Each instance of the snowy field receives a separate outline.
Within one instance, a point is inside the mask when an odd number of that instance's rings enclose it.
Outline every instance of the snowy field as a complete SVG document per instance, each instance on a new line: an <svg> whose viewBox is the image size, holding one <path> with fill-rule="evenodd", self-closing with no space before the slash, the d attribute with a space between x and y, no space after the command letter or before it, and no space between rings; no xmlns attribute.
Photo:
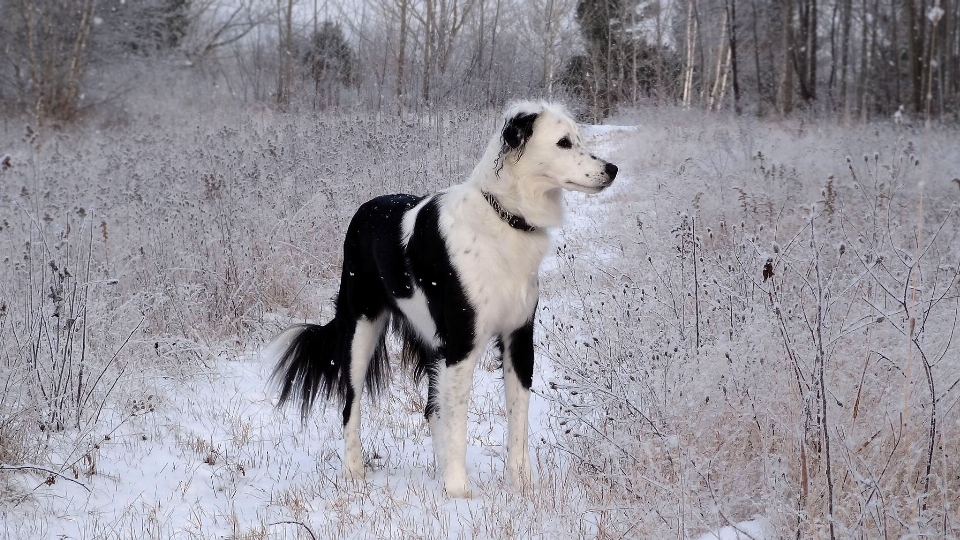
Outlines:
<svg viewBox="0 0 960 540"><path fill-rule="evenodd" d="M506 421L499 368L492 350L478 367L469 415L468 463L474 498L449 501L442 492L422 411L426 391L397 369L385 400L364 409L361 435L368 479L350 483L338 475L343 451L337 410L319 411L302 427L295 412L278 412L264 384L271 368L257 357L261 346L290 322L328 320L336 287L343 231L356 205L375 195L399 191L421 194L461 181L496 127L497 112L445 111L429 117L378 120L362 113L296 117L246 112L223 119L149 117L151 129L93 123L67 132L7 131L0 143L0 538L220 538L253 539L358 538L960 538L960 349L955 336L960 300L960 137L954 130L884 123L843 130L834 124L757 122L676 110L640 110L585 129L595 153L621 166L615 185L599 195L567 194L567 222L543 266L530 437L537 489L519 494L504 479Z"/></svg>

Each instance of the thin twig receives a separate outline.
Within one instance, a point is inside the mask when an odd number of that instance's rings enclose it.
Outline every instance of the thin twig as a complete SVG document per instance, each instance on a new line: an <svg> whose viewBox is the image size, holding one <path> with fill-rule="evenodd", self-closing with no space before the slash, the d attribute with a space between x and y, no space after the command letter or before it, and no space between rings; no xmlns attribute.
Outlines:
<svg viewBox="0 0 960 540"><path fill-rule="evenodd" d="M286 524L293 524L298 525L302 527L306 530L313 540L316 540L316 536L313 532L307 525L300 521L288 520L273 522L268 524L268 526L272 526Z"/></svg>
<svg viewBox="0 0 960 540"><path fill-rule="evenodd" d="M89 493L93 492L88 486L59 472L43 467L31 465L22 465L18 466L10 465L0 465L0 470L8 470L15 471L30 470L41 471L76 484L84 488Z"/></svg>

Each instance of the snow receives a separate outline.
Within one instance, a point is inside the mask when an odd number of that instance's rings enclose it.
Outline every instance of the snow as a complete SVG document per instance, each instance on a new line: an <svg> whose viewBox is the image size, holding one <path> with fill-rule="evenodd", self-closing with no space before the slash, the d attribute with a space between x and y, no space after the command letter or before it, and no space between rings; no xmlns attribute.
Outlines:
<svg viewBox="0 0 960 540"><path fill-rule="evenodd" d="M95 474L82 480L92 492L65 482L39 487L33 494L60 518L47 517L35 525L49 537L82 538L104 523L125 526L146 510L162 537L190 536L221 537L256 528L262 524L293 520L306 522L321 537L331 532L378 536L413 522L442 536L470 530L490 491L503 491L505 420L502 413L502 383L492 365L478 370L470 419L468 465L479 494L474 500L445 500L434 467L428 432L420 411L406 402L402 392L395 390L386 404L366 408L362 435L368 470L366 482L350 483L340 477L342 447L336 410L315 415L302 430L295 413L277 413L274 398L263 393L271 369L255 353L232 360L219 362L207 376L185 383L165 383L158 390L167 398L152 412L142 412L102 442L94 460ZM536 394L531 401L531 438L536 442L544 433L539 421L546 413L547 404ZM367 519L399 500L399 512ZM421 509L432 506L435 524L424 523Z"/></svg>

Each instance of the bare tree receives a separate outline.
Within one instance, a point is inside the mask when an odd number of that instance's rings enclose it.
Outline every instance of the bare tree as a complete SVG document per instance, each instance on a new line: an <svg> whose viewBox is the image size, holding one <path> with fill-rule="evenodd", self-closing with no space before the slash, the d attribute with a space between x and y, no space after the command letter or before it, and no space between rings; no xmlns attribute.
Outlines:
<svg viewBox="0 0 960 540"><path fill-rule="evenodd" d="M575 38L575 28L572 17L568 16L576 6L574 0L531 0L525 7L523 26L525 31L521 33L522 42L539 57L541 66L541 84L549 98L553 96L557 73L567 59L569 51Z"/></svg>
<svg viewBox="0 0 960 540"><path fill-rule="evenodd" d="M278 54L280 65L278 72L278 82L276 96L277 105L282 109L287 107L290 102L291 87L293 79L293 8L294 0L277 0Z"/></svg>
<svg viewBox="0 0 960 540"><path fill-rule="evenodd" d="M799 33L796 42L801 44L801 51L798 55L796 45L793 50L794 54L793 62L797 73L801 97L808 103L816 99L817 71L817 55L819 36L817 0L798 0Z"/></svg>
<svg viewBox="0 0 960 540"><path fill-rule="evenodd" d="M445 74L459 34L467 21L476 0L424 0L420 8L412 10L411 14L420 23L422 42L422 77L421 98L424 104L431 104L431 88L434 70L438 70L441 77Z"/></svg>
<svg viewBox="0 0 960 540"><path fill-rule="evenodd" d="M227 46L237 43L246 38L262 24L267 23L272 11L266 3L255 0L191 0L189 12L190 31L184 47L185 54L194 62L201 62L210 55Z"/></svg>
<svg viewBox="0 0 960 540"><path fill-rule="evenodd" d="M495 103L512 96L541 92L548 97L564 94L584 99L599 120L623 104L635 105L644 100L721 109L729 86L737 113L756 100L756 114L763 114L765 100L788 116L799 103L806 110L838 110L845 121L892 115L903 103L913 113L924 111L928 94L932 117L960 117L960 6L958 0L824 0L750 0L749 7L736 0L575 0L366 0L356 3L339 0L271 0L137 0L118 10L120 0L10 0L0 6L0 39L0 93L7 108L66 118L75 115L81 94L89 101L94 93L82 91L84 66L109 67L133 57L144 59L162 46L198 66L212 66L211 73L242 85L241 96L273 97L278 107L288 107L294 85L310 81L328 107L347 91L339 75L329 80L314 68L304 69L304 48L326 20L342 26L344 47L351 49L354 75L348 86L357 99L381 110L385 99L399 114L408 106L429 106L455 100ZM158 31L173 5L178 22ZM334 20L319 13L330 5L339 10ZM942 12L936 32L930 15Z"/></svg>
<svg viewBox="0 0 960 540"><path fill-rule="evenodd" d="M95 20L96 0L13 0L10 4L0 7L0 13L3 17L2 28L7 37L4 54L13 71L12 82L16 89L16 102L28 110L42 123L45 118L68 120L74 117L80 107L80 89L89 60L88 45Z"/></svg>
<svg viewBox="0 0 960 540"><path fill-rule="evenodd" d="M782 113L789 116L793 110L794 79L793 78L795 67L795 44L793 34L793 0L784 0L783 30L782 31L784 63L782 72L781 93Z"/></svg>
<svg viewBox="0 0 960 540"><path fill-rule="evenodd" d="M736 17L736 0L726 0L725 2L729 31L729 43L732 72L734 97L735 111L738 115L742 113L740 102L740 92L738 79L737 58Z"/></svg>
<svg viewBox="0 0 960 540"><path fill-rule="evenodd" d="M923 63L923 55L924 29L922 9L922 0L919 9L916 4L917 0L904 0L906 15L908 50L907 48L909 75L913 110L918 113L922 111Z"/></svg>
<svg viewBox="0 0 960 540"><path fill-rule="evenodd" d="M843 0L843 8L841 16L841 26L842 30L841 45L840 91L840 102L844 120L848 119L848 113L849 109L847 93L849 49L850 34L852 10L852 0Z"/></svg>
<svg viewBox="0 0 960 540"><path fill-rule="evenodd" d="M694 13L693 9L695 0L688 0L687 5L686 27L684 44L685 58L685 63L683 81L683 87L681 101L684 107L689 107L692 91L694 64L694 35L697 31L697 20L693 17Z"/></svg>
<svg viewBox="0 0 960 540"><path fill-rule="evenodd" d="M714 81L708 102L708 109L718 108L718 96L721 86L721 81L725 79L725 68L727 63L728 45L727 33L730 27L728 23L728 11L724 10L723 17L720 27L721 35L718 45L718 51L716 59L716 67Z"/></svg>
<svg viewBox="0 0 960 540"><path fill-rule="evenodd" d="M403 101L404 93L403 80L406 61L407 31L411 0L396 0L396 4L398 8L398 13L400 22L400 26L398 38L399 40L396 76L396 97L398 104L398 112Z"/></svg>
<svg viewBox="0 0 960 540"><path fill-rule="evenodd" d="M945 37L943 44L941 62L943 66L943 94L949 96L945 107L951 108L956 115L958 105L957 101L958 87L958 72L960 72L960 33L958 29L960 21L960 11L957 0L944 0L943 5L945 13Z"/></svg>
<svg viewBox="0 0 960 540"><path fill-rule="evenodd" d="M754 55L756 76L757 94L756 98L757 106L757 116L764 116L763 101L763 94L762 73L760 59L760 43L758 31L758 16L756 6L756 0L751 0L752 14L752 24L754 47Z"/></svg>

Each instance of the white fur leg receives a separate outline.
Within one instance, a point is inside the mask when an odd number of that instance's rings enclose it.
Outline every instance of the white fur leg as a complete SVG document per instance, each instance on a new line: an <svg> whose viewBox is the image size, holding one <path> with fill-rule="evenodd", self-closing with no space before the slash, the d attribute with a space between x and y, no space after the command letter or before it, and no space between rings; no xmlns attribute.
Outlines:
<svg viewBox="0 0 960 540"><path fill-rule="evenodd" d="M359 396L353 400L351 407L351 416L344 428L344 442L345 446L343 468L343 473L346 478L353 480L358 480L363 479L365 475L365 471L362 459L361 444L359 436Z"/></svg>
<svg viewBox="0 0 960 540"><path fill-rule="evenodd" d="M439 474L443 474L446 468L445 457L444 433L439 413L435 412L428 420L430 428L436 463L436 467Z"/></svg>
<svg viewBox="0 0 960 540"><path fill-rule="evenodd" d="M446 466L446 450L444 442L445 433L443 423L441 419L440 402L439 394L435 399L438 400L432 414L427 418L431 434L437 472L440 476L444 473ZM442 358L436 367L436 373L430 375L438 384L443 372L446 368Z"/></svg>
<svg viewBox="0 0 960 540"><path fill-rule="evenodd" d="M387 319L387 315L381 315L372 321L363 317L358 319L351 347L350 370L350 378L355 394L353 400L349 405L350 409L349 419L344 426L343 436L345 446L343 468L344 475L349 479L362 479L365 475L359 434L360 420L360 401L368 367L373 355L381 334L384 330Z"/></svg>
<svg viewBox="0 0 960 540"><path fill-rule="evenodd" d="M442 434L444 460L444 483L447 494L455 498L467 498L471 496L467 478L466 461L467 411L472 384L474 370L480 351L472 351L466 358L456 365L443 368L440 373L439 386Z"/></svg>
<svg viewBox="0 0 960 540"><path fill-rule="evenodd" d="M508 438L507 445L508 449L507 468L508 476L513 485L523 490L529 489L532 485L532 475L529 454L529 409L530 391L521 384L517 376L510 359L504 357L504 378L508 424Z"/></svg>

